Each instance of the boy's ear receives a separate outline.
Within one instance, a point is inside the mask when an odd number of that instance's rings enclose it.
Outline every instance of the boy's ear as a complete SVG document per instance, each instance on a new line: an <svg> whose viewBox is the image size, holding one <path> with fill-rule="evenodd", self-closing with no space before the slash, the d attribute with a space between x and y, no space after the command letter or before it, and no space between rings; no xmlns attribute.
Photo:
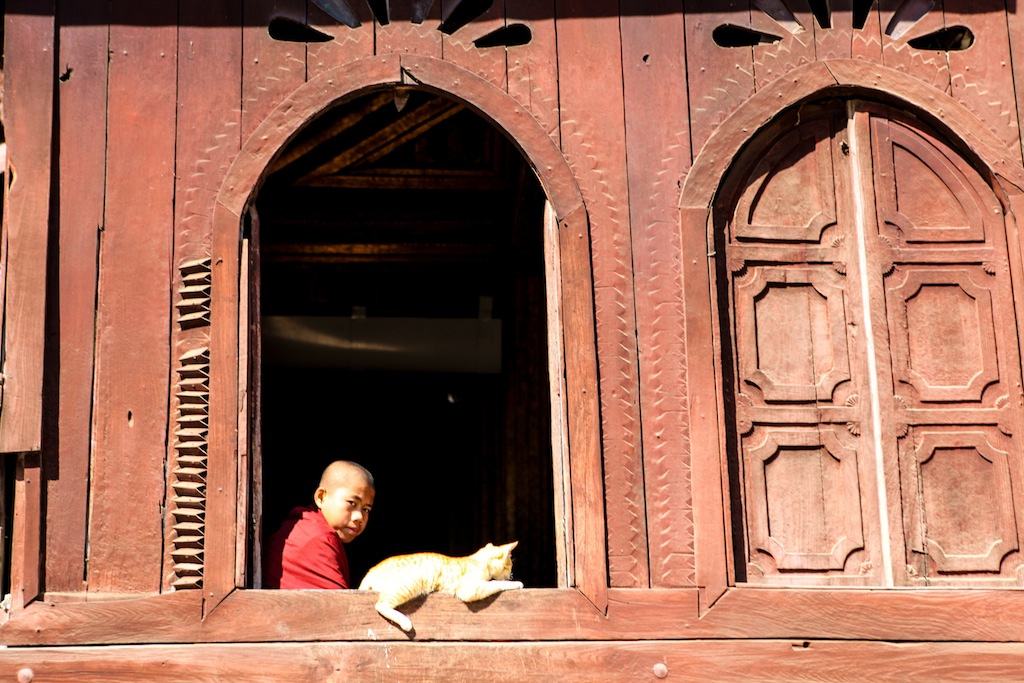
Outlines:
<svg viewBox="0 0 1024 683"><path fill-rule="evenodd" d="M315 492L313 497L314 501L318 508L322 508L324 500L327 494L327 490L323 487L318 487Z"/></svg>

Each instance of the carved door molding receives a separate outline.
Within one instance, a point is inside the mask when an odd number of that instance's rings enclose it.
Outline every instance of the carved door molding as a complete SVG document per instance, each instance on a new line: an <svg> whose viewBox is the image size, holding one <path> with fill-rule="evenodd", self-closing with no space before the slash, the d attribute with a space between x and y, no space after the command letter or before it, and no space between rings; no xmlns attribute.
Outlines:
<svg viewBox="0 0 1024 683"><path fill-rule="evenodd" d="M734 515L737 580L762 584L809 585L1016 585L1021 564L1019 534L1024 476L1021 459L1021 369L1003 210L993 191L959 151L917 122L874 103L837 100L784 114L739 160L742 176L730 175L716 204L716 254L729 473L739 509Z"/></svg>

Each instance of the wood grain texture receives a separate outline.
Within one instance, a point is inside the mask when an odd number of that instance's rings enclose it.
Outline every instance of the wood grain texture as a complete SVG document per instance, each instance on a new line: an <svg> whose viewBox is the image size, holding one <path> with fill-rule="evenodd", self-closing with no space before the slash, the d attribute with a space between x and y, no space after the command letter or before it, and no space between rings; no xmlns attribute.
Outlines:
<svg viewBox="0 0 1024 683"><path fill-rule="evenodd" d="M414 2L388 3L390 11L390 21L387 25L375 24L375 54L393 53L416 54L437 58L442 57L442 35L438 29L441 11L440 2L418 3L414 5L429 5L429 11L421 23L412 23Z"/></svg>
<svg viewBox="0 0 1024 683"><path fill-rule="evenodd" d="M526 24L531 32L531 39L528 45L509 47L507 52L508 93L527 109L547 133L558 143L560 136L559 127L556 37L553 0L506 0L506 21ZM535 19L531 11L537 12Z"/></svg>
<svg viewBox="0 0 1024 683"><path fill-rule="evenodd" d="M594 313L596 322L601 400L602 452L604 456L605 495L608 509L625 510L625 514L610 515L607 521L608 543L619 557L637 552L628 550L642 534L643 496L640 461L640 426L636 323L631 255L623 116L621 51L618 19L609 7L571 2L557 7L558 53L562 149L577 179L588 207L590 250L593 265ZM596 80L610 85L602 98L594 98L587 84ZM597 10L604 17L583 19L588 10ZM572 276L566 268L562 273L570 283Z"/></svg>
<svg viewBox="0 0 1024 683"><path fill-rule="evenodd" d="M107 144L106 219L100 246L101 276L97 299L97 334L90 528L89 591L154 591L160 584L164 479L163 475L167 435L170 284L173 214L175 92L164 84L176 82L176 7L163 7L163 13L128 2L114 2L111 11Z"/></svg>
<svg viewBox="0 0 1024 683"><path fill-rule="evenodd" d="M506 22L503 12L503 4L493 3L487 10L462 27L450 34L442 34L442 56L445 61L458 65L484 78L502 90L507 90L507 50L502 46L477 48L473 41L504 27ZM442 3L442 16L447 19L458 3L448 0Z"/></svg>
<svg viewBox="0 0 1024 683"><path fill-rule="evenodd" d="M948 62L945 55L939 51L919 50L910 47L908 41L942 29L943 19L940 4L911 25L893 25L891 32L889 29L896 11L903 4L902 0L879 0L879 7L882 49L882 64L911 76L947 94L950 89L950 74Z"/></svg>
<svg viewBox="0 0 1024 683"><path fill-rule="evenodd" d="M242 115L241 138L244 142L267 116L296 88L306 80L306 48L304 43L279 41L270 37L268 29L271 20L277 17L286 18L304 24L306 20L306 0L249 0L243 4L242 53L243 58L242 75Z"/></svg>
<svg viewBox="0 0 1024 683"><path fill-rule="evenodd" d="M196 528L192 522L181 528L177 513L179 497L202 498L205 494L202 461L179 461L179 431L201 423L201 408L182 407L193 399L182 393L179 358L192 356L209 345L209 324L182 324L183 291L204 275L196 272L195 264L207 264L199 268L208 275L213 235L213 214L219 183L241 146L240 112L242 71L242 37L237 27L242 21L242 4L237 0L220 0L215 3L183 4L180 14L176 134L176 196L172 283L178 320L171 330L171 365L168 379L174 391L170 401L166 497L165 548L162 584L164 591L175 585L182 564L202 564L204 548L192 548L186 562L180 555L184 546L203 545L202 527ZM196 26L212 17L217 28ZM201 501L191 503L201 510ZM203 570L192 568L190 574Z"/></svg>
<svg viewBox="0 0 1024 683"><path fill-rule="evenodd" d="M598 612L580 592L570 589L528 589L512 591L471 606L451 596L436 594L402 607L416 623L415 641L533 641L537 640L612 641L647 639L852 639L882 641L1024 642L1024 629L1016 615L1024 606L1020 592L1001 590L902 590L735 588L727 590L710 609L698 609L698 591L691 589L614 589L609 589L607 615ZM373 608L374 594L356 591L292 591L254 590L234 592L201 620L198 590L126 599L95 599L85 602L51 599L32 603L0 628L0 636L9 647L66 645L194 642L199 643L408 640L407 635L381 618Z"/></svg>
<svg viewBox="0 0 1024 683"><path fill-rule="evenodd" d="M50 229L55 31L52 1L42 4L14 2L5 13L5 51L10 63L6 65L4 84L4 128L8 144L3 238L5 242L3 325L3 367L2 408L0 412L0 453L39 451L41 447L44 332L46 305L48 242Z"/></svg>
<svg viewBox="0 0 1024 683"><path fill-rule="evenodd" d="M915 679L953 681L1010 680L1024 676L1024 648L1018 644L919 643L914 644L825 641L774 641L752 643L703 641L683 642L659 641L617 644L609 643L466 644L370 643L277 644L257 646L165 646L143 650L131 647L16 650L0 654L0 674L13 680L21 671L30 670L37 680L76 682L100 679L107 681L200 681L243 680L255 682L288 680L367 681L399 680L406 681L589 681L614 675L626 681L684 677L688 680L750 680L786 682L796 680L858 681Z"/></svg>
<svg viewBox="0 0 1024 683"><path fill-rule="evenodd" d="M307 44L307 79L311 79L322 72L351 61L373 55L375 26L373 16L366 2L348 2L347 4L361 25L357 27L350 27L334 20L311 1L307 1L307 22L309 26L334 38L325 42Z"/></svg>
<svg viewBox="0 0 1024 683"><path fill-rule="evenodd" d="M104 222L104 190L106 129L107 37L107 8L62 5L58 11L60 62L70 69L69 77L59 83L60 205L59 220L59 398L56 430L50 434L58 442L55 449L48 448L43 460L46 471L46 582L49 590L82 590L85 573L86 541L91 425L98 239Z"/></svg>
<svg viewBox="0 0 1024 683"><path fill-rule="evenodd" d="M951 77L951 93L954 98L977 115L979 122L988 127L1006 146L1016 161L1021 162L1020 148L1021 142L1016 102L1009 95L1014 89L1007 18L1002 12L977 12L977 4L965 0L944 0L945 27L966 26L973 32L975 42L971 49L950 51L948 55Z"/></svg>
<svg viewBox="0 0 1024 683"><path fill-rule="evenodd" d="M645 2L650 15L621 18L627 166L639 350L641 359L640 394L642 425L642 456L623 463L626 469L623 486L642 485L646 491L626 497L641 504L624 512L638 515L618 537L610 540L609 561L612 585L626 587L647 585L668 586L693 585L693 528L689 460L684 454L690 451L686 420L687 368L684 329L684 300L679 277L683 255L678 229L678 195L690 161L687 91L676 82L675 75L685 71L684 28L681 14L672 14L673 3ZM644 478L637 480L634 472L642 468Z"/></svg>
<svg viewBox="0 0 1024 683"><path fill-rule="evenodd" d="M748 2L737 0L699 0L687 3L685 22L686 75L690 110L691 143L694 155L698 154L719 124L754 93L754 69L752 51L718 46L713 39L714 28L722 24L749 25L750 10Z"/></svg>

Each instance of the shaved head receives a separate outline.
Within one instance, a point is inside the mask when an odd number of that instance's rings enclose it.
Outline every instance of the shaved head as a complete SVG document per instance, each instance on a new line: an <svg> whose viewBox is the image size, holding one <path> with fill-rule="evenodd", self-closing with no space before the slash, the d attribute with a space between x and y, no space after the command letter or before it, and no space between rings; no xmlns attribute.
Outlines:
<svg viewBox="0 0 1024 683"><path fill-rule="evenodd" d="M338 460L329 464L325 469L320 479L319 488L331 491L339 486L355 482L362 483L374 489L374 480L372 474L365 468L355 462L344 460Z"/></svg>

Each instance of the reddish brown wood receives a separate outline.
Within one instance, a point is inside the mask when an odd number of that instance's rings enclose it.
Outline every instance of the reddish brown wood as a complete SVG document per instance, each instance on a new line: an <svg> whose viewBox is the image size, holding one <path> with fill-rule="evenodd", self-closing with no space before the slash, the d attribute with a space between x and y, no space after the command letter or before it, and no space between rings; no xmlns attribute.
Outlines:
<svg viewBox="0 0 1024 683"><path fill-rule="evenodd" d="M49 235L53 106L54 36L53 2L38 6L32 3L13 5L5 14L5 51L11 62L6 67L4 86L4 122L6 139L10 141L7 159L4 236L6 253L3 316L4 330L2 411L0 415L0 453L39 451L41 446L44 327L47 281L47 252ZM23 12L16 22L12 17Z"/></svg>
<svg viewBox="0 0 1024 683"><path fill-rule="evenodd" d="M919 50L910 47L907 41L923 36L943 28L943 18L940 4L916 21L905 20L893 22L893 18L897 10L903 3L899 0L879 0L880 27L882 31L882 64L896 70L913 76L939 90L948 93L950 88L950 72L945 54L937 51Z"/></svg>
<svg viewBox="0 0 1024 683"><path fill-rule="evenodd" d="M503 15L503 4L493 3L482 15L450 34L442 34L442 57L447 62L458 65L484 78L502 90L507 90L508 73L506 48L500 45L480 48L475 46L473 41L504 27L507 23ZM442 18L447 19L451 14L452 8L459 5L449 0L442 3Z"/></svg>
<svg viewBox="0 0 1024 683"><path fill-rule="evenodd" d="M815 40L814 19L809 7L804 3L786 3L792 6L792 19L784 14L774 17L752 5L750 15L750 28L780 39L776 42L767 42L753 46L753 71L757 89L761 89L770 82L784 75L792 69L815 60ZM747 48L734 48L741 51Z"/></svg>
<svg viewBox="0 0 1024 683"><path fill-rule="evenodd" d="M1024 51L1024 14L1016 12L1008 14L1007 19L1008 38L1011 57L1010 62L1014 83L1020 83L1024 77L1022 70L1023 63L1019 57ZM1024 89L1014 87L1018 126L1018 137L1022 139L1022 152L1024 152L1024 131L1019 130L1024 124Z"/></svg>
<svg viewBox="0 0 1024 683"><path fill-rule="evenodd" d="M16 459L13 510L13 517L11 521L12 543L10 564L11 606L12 613L16 614L35 599L41 591L42 547L40 513L42 502L42 479L39 453L20 454Z"/></svg>
<svg viewBox="0 0 1024 683"><path fill-rule="evenodd" d="M347 5L361 25L355 28L339 23L311 2L307 2L307 23L311 27L333 37L330 41L307 44L307 79L311 79L324 71L357 59L371 56L374 51L374 20L368 4L364 2L348 2Z"/></svg>
<svg viewBox="0 0 1024 683"><path fill-rule="evenodd" d="M617 538L610 539L609 561L612 586L632 587L650 584L661 586L693 585L693 534L689 463L678 455L690 450L685 416L687 383L683 293L677 281L682 255L677 226L679 185L691 162L687 116L688 102L685 90L659 87L686 69L682 16L671 14L672 3L650 2L636 8L646 10L646 16L623 17L621 24L627 159L634 276L637 283L636 296L639 353L647 360L640 381L643 458L627 465L627 469L643 468L643 482L623 476L618 483L626 488L626 501L639 504L625 511L636 516ZM643 484L646 494L631 492L627 487ZM609 496L619 495L609 486Z"/></svg>
<svg viewBox="0 0 1024 683"><path fill-rule="evenodd" d="M242 113L241 138L243 143L274 108L284 100L286 96L305 81L306 61L305 45L300 42L277 41L270 37L268 30L271 19L284 18L304 24L306 20L306 0L255 0L244 4L242 39Z"/></svg>
<svg viewBox="0 0 1024 683"><path fill-rule="evenodd" d="M403 607L416 621L416 641L535 641L542 640L605 641L725 639L854 639L888 641L1002 642L1021 642L1024 630L1015 615L1023 606L1018 592L999 590L944 590L912 591L745 588L728 590L711 609L698 616L696 590L610 589L607 616L595 611L588 600L575 590L535 589L504 593L494 600L471 608L452 596L434 595ZM8 647L65 645L196 642L407 641L409 637L386 622L373 609L373 595L359 592L319 591L287 592L269 591L236 591L200 622L198 592L184 591L157 596L70 602L66 598L35 602L3 626L0 633Z"/></svg>
<svg viewBox="0 0 1024 683"><path fill-rule="evenodd" d="M528 27L531 33L531 41L526 45L507 48L508 93L528 110L543 129L557 141L559 140L558 89L556 39L553 0L506 0L506 23L521 23Z"/></svg>
<svg viewBox="0 0 1024 683"><path fill-rule="evenodd" d="M569 427L569 456L573 517L574 579L581 592L603 613L607 608L606 529L602 513L604 493L602 483L600 425L596 348L594 333L594 314L591 295L592 289L590 237L587 215L581 207L559 222L559 245L563 283L562 317L565 348L566 395Z"/></svg>
<svg viewBox="0 0 1024 683"><path fill-rule="evenodd" d="M395 53L416 54L437 58L442 57L442 35L438 28L441 17L440 2L409 2L407 3L388 3L390 14L390 21L387 25L375 24L375 54ZM428 7L429 11L420 23L413 23L413 12L419 7Z"/></svg>
<svg viewBox="0 0 1024 683"><path fill-rule="evenodd" d="M193 309L182 308L187 294L184 288L206 279L197 269L208 271L213 235L213 213L220 180L240 148L241 123L237 105L241 98L242 54L241 34L234 28L241 20L242 8L238 0L222 0L214 4L184 8L180 17L176 152L177 171L172 289L177 316L171 332L172 364L168 371L172 390L169 419L167 484L163 589L192 586L192 575L203 570L190 567L203 562L203 530L179 516L181 497L201 498L207 489L182 488L201 483L205 470L201 461L179 460L180 431L202 426L202 404L183 394L180 359L209 346L209 327L204 318L189 319L182 316ZM196 28L205 20L212 19L224 28ZM181 565L190 565L188 573L182 572Z"/></svg>
<svg viewBox="0 0 1024 683"><path fill-rule="evenodd" d="M700 0L687 4L687 12L685 16L686 36L685 40L688 90L690 105L690 126L693 154L698 154L718 125L754 92L754 71L751 51L718 46L713 39L713 30L721 24L749 25L749 2L736 0Z"/></svg>
<svg viewBox="0 0 1024 683"><path fill-rule="evenodd" d="M977 680L1018 678L1024 674L1021 662L1023 651L1019 644L989 644L978 646L957 643L905 644L830 641L704 642L653 642L624 645L563 643L527 644L468 644L443 648L412 644L324 644L245 646L162 646L140 654L126 647L27 650L8 653L0 664L0 674L12 679L26 668L37 678L67 682L95 680L98 676L109 681L177 681L181 679L271 681L286 679L321 680L378 680L382 677L413 681L432 680L546 681L555 678L566 681L589 681L615 672L624 678L642 680L683 675L699 680L738 680L789 681L802 678L823 680L884 679Z"/></svg>
<svg viewBox="0 0 1024 683"><path fill-rule="evenodd" d="M169 354L170 269L173 219L175 98L165 83L174 82L176 71L176 8L166 7L164 16L131 3L114 3L111 8L108 114L106 198L106 220L101 241L102 271L97 302L97 339L89 557L89 590L154 591L160 586L163 487L168 401L167 359ZM161 27L155 28L137 23L143 17ZM145 151L146 164L139 163L139 150Z"/></svg>
<svg viewBox="0 0 1024 683"><path fill-rule="evenodd" d="M94 8L79 5L59 7L60 41L59 61L71 68L70 77L60 83L60 177L59 251L60 287L60 363L57 444L55 460L48 452L44 465L49 473L46 484L46 583L48 590L82 590L85 573L88 488L90 453L94 338L98 240L104 221L104 192L106 127L107 35L107 8Z"/></svg>
<svg viewBox="0 0 1024 683"><path fill-rule="evenodd" d="M974 49L955 50L948 53L951 77L951 94L955 99L973 112L1007 147L1016 162L1021 162L1020 148L1021 142L1018 115L1014 99L1002 95L1014 91L1007 17L1000 13L977 12L977 5L964 0L943 0L945 27L967 26L974 35Z"/></svg>
<svg viewBox="0 0 1024 683"><path fill-rule="evenodd" d="M617 86L596 99L586 85L591 80L618 84L622 82L621 49L617 13L606 4L586 3L586 8L604 16L582 20L583 4L571 3L557 7L562 149L576 175L588 208L590 251L593 264L593 302L597 333L605 487L608 508L623 510L623 514L608 516L608 545L626 566L644 550L630 548L643 538L641 515L643 493L639 467L640 435L635 312L632 265L629 253L629 228L622 90ZM563 265L563 276L572 283L572 276ZM594 146L595 139L604 141L600 148ZM577 526L583 523L577 516L574 522ZM570 390L570 417L573 400Z"/></svg>

